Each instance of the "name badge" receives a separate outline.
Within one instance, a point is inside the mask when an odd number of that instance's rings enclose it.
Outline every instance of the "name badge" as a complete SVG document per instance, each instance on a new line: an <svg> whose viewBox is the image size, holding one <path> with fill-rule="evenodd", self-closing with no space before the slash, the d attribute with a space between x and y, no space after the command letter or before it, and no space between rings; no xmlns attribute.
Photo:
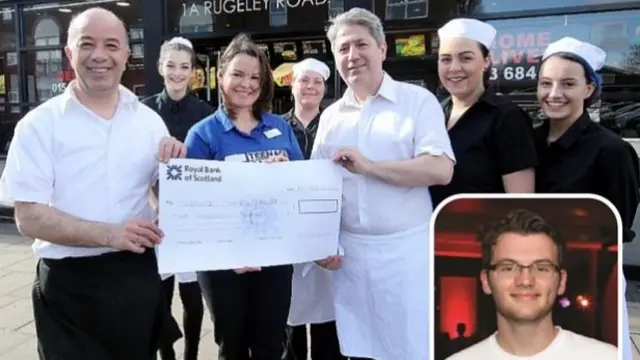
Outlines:
<svg viewBox="0 0 640 360"><path fill-rule="evenodd" d="M269 139L275 138L276 137L282 135L282 134L279 129L275 128L274 128L264 132L264 135Z"/></svg>

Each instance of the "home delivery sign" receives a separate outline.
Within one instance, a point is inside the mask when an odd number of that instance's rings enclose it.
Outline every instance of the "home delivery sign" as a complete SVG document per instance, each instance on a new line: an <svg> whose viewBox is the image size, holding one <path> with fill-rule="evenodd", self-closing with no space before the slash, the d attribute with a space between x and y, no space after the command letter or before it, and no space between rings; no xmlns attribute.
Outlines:
<svg viewBox="0 0 640 360"><path fill-rule="evenodd" d="M205 0L207 1L189 2L183 2L182 7L183 17L189 17L194 16L227 15L250 12L275 11L290 8L315 7L321 6L327 4L328 0Z"/></svg>
<svg viewBox="0 0 640 360"><path fill-rule="evenodd" d="M541 58L545 49L550 43L567 36L590 42L604 49L607 53L606 65L611 68L618 69L626 73L638 73L640 69L639 49L640 43L640 11L635 10L568 15L489 21L497 30L497 36L491 49L492 66L490 79L499 82L528 82L532 83L536 81Z"/></svg>

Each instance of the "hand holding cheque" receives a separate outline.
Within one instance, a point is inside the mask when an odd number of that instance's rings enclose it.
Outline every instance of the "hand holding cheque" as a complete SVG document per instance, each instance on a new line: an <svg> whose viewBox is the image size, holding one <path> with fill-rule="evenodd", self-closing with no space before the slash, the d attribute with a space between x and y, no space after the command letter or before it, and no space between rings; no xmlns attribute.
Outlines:
<svg viewBox="0 0 640 360"><path fill-rule="evenodd" d="M337 167L331 161L319 160L289 162L284 159L271 159L271 164L226 162L185 159L174 159L166 164L160 164L160 182L159 225L164 234L163 242L157 247L159 272L164 273L233 269L243 272L259 267L307 262L324 259L337 253L342 196L342 177Z"/></svg>

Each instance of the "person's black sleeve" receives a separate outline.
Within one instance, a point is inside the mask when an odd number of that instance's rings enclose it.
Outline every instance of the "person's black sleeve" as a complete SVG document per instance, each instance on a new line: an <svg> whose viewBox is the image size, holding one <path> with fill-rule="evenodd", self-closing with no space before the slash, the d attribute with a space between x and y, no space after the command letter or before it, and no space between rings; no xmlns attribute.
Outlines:
<svg viewBox="0 0 640 360"><path fill-rule="evenodd" d="M639 160L636 152L632 145L623 140L607 143L603 147L598 158L598 169L597 173L600 178L598 182L601 188L600 195L608 199L613 204L620 214L623 228L623 242L630 242L635 237L635 233L631 229L640 199L640 179Z"/></svg>

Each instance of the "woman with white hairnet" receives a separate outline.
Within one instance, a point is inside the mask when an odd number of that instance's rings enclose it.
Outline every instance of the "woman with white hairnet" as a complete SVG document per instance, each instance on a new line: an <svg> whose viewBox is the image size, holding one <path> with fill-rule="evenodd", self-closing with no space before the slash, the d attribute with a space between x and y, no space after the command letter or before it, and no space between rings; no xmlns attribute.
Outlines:
<svg viewBox="0 0 640 360"><path fill-rule="evenodd" d="M457 18L450 21L438 30L440 44L438 54L438 73L441 84L451 96L443 102L446 126L457 161L452 180L449 184L429 187L435 208L450 196L465 193L530 193L534 191L535 183L534 169L538 162L531 118L517 105L505 97L497 95L496 91L488 83L488 76L492 65L489 51L498 31L490 24L475 19Z"/></svg>
<svg viewBox="0 0 640 360"><path fill-rule="evenodd" d="M294 265L294 272L292 284L292 301L289 319L289 339L290 343L287 350L287 360L305 360L310 347L312 360L336 360L347 359L340 353L332 301L323 301L324 296L316 296L313 289L330 289L330 271L316 267L311 269L308 273L304 272L304 264ZM330 68L321 61L312 58L308 58L293 65L292 93L294 100L294 108L283 116L293 129L305 159L309 159L322 112L321 103L325 94L325 83L330 76ZM307 342L307 324L310 324L310 346Z"/></svg>
<svg viewBox="0 0 640 360"><path fill-rule="evenodd" d="M619 212L622 224L623 242L630 242L636 236L631 227L640 201L638 156L633 147L619 136L591 120L587 108L599 99L602 89L602 81L597 73L605 64L606 52L595 45L569 37L565 37L549 45L544 52L538 77L537 95L541 107L548 119L536 130L541 164L536 171L536 192L547 193L590 193L599 195L610 201ZM626 300L622 291L622 323L618 325L622 333L623 343L617 345L623 349L623 360L632 360ZM624 274L620 274L624 290L626 286Z"/></svg>
<svg viewBox="0 0 640 360"><path fill-rule="evenodd" d="M180 141L184 141L188 130L194 124L214 111L213 107L190 93L189 84L195 69L196 57L192 44L189 40L179 37L175 37L161 45L158 63L158 70L164 81L164 90L141 101L155 111L163 118L171 135ZM179 294L183 305L184 347L184 360L196 360L198 355L202 322L204 314L204 309L201 292L197 279L196 273L180 273L178 274L161 274L167 307L169 311L173 300L175 283L177 277ZM160 352L161 360L176 360L176 355L171 341L162 341Z"/></svg>

